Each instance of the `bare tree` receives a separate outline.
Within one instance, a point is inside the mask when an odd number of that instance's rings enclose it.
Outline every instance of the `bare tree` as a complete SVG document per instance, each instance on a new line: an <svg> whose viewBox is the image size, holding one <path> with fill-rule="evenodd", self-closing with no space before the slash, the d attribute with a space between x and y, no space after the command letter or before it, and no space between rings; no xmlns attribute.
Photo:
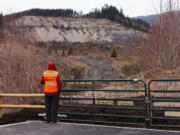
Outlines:
<svg viewBox="0 0 180 135"><path fill-rule="evenodd" d="M161 13L160 13L158 22L153 25L150 34L149 38L145 43L143 46L143 61L147 62L146 65L151 64L148 66L153 67L159 67L163 68L170 69L178 67L180 63L179 59L180 59L180 12L173 10L177 9L176 5L177 3L176 2L172 0L168 0L166 4L166 12L163 11L163 4L161 0L161 5L160 9Z"/></svg>

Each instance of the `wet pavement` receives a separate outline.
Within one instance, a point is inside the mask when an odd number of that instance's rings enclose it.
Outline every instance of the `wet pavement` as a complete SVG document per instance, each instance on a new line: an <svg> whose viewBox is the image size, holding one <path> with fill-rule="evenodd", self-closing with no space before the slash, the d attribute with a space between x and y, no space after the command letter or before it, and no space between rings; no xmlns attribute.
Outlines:
<svg viewBox="0 0 180 135"><path fill-rule="evenodd" d="M55 124L51 123L48 124L44 121L28 121L26 122L18 123L14 124L4 125L0 126L0 135L180 135L180 131L174 131L156 130L152 129L136 128L116 127L109 126L93 125L81 124L69 123L65 123L59 122Z"/></svg>

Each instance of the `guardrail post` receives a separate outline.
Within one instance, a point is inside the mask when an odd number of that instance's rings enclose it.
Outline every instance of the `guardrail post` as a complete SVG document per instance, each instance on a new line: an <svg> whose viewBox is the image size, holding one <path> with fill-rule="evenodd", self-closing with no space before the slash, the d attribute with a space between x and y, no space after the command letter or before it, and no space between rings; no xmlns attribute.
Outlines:
<svg viewBox="0 0 180 135"><path fill-rule="evenodd" d="M0 107L0 118L2 118L3 112L2 113L2 108ZM0 105L2 104L2 100L1 91L0 92Z"/></svg>
<svg viewBox="0 0 180 135"><path fill-rule="evenodd" d="M95 98L94 87L95 83L93 81L92 83L93 95L93 105L95 105Z"/></svg>
<svg viewBox="0 0 180 135"><path fill-rule="evenodd" d="M148 110L147 114L148 112L147 116L148 114L148 126L151 127L152 123L152 107L151 96L150 91L151 87L150 89L150 85L152 81L153 80L149 81L148 85L147 89L148 87L147 91L147 95L148 101L147 106Z"/></svg>
<svg viewBox="0 0 180 135"><path fill-rule="evenodd" d="M151 125L151 118L149 114L150 114L151 110L150 106L151 102L151 101L149 97L146 97L146 102L145 100L146 108L146 127L150 127Z"/></svg>
<svg viewBox="0 0 180 135"><path fill-rule="evenodd" d="M151 123L149 115L150 110L149 105L151 102L149 95L149 86L147 89L147 85L145 81L143 80L140 81L144 83L144 88L145 92L144 90L145 95L144 99L145 107L145 127L148 127L146 128L150 127ZM136 79L134 79L134 81L139 81Z"/></svg>

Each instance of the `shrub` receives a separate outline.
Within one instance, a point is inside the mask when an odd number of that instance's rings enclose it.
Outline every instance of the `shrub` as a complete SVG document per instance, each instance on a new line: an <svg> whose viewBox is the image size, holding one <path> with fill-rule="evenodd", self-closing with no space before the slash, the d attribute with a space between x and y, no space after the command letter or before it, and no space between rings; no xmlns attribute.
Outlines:
<svg viewBox="0 0 180 135"><path fill-rule="evenodd" d="M72 54L73 53L73 49L72 46L70 46L68 52L68 56Z"/></svg>
<svg viewBox="0 0 180 135"><path fill-rule="evenodd" d="M62 49L62 53L61 56L65 56L65 51L66 50Z"/></svg>
<svg viewBox="0 0 180 135"><path fill-rule="evenodd" d="M132 75L136 74L140 72L140 68L139 65L136 64L134 65L127 64L122 67L122 72L126 75Z"/></svg>
<svg viewBox="0 0 180 135"><path fill-rule="evenodd" d="M113 51L111 55L112 58L117 58L117 54L116 49L113 49Z"/></svg>
<svg viewBox="0 0 180 135"><path fill-rule="evenodd" d="M51 54L52 52L52 48L50 47L48 47L48 54Z"/></svg>
<svg viewBox="0 0 180 135"><path fill-rule="evenodd" d="M79 67L73 67L71 70L71 74L74 78L72 79L82 79L82 71L83 69Z"/></svg>
<svg viewBox="0 0 180 135"><path fill-rule="evenodd" d="M37 42L37 46L43 48L43 47L47 47L46 43L42 42Z"/></svg>
<svg viewBox="0 0 180 135"><path fill-rule="evenodd" d="M130 61L128 62L136 60L138 58L135 56L123 56L117 59L120 59L118 60L125 61Z"/></svg>

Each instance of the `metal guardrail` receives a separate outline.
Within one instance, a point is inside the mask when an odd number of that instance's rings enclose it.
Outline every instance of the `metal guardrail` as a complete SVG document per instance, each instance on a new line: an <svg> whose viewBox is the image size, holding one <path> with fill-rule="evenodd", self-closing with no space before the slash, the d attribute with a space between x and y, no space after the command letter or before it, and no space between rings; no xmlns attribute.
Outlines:
<svg viewBox="0 0 180 135"><path fill-rule="evenodd" d="M60 110L59 114L68 116L66 118L62 117L59 119L62 121L80 122L97 123L101 124L130 125L142 126L153 127L173 127L178 128L180 127L180 79L152 79L147 86L145 80L133 79L121 79L119 80L62 80L63 88L59 104ZM46 107L43 105L14 105L2 104L2 97L43 97L45 94L9 94L0 92L0 116L2 116L2 108L39 108L43 109ZM172 113L179 114L179 116L168 116L169 114L167 113ZM172 121L173 124L167 124L167 122ZM154 88L156 84L156 90ZM166 117L166 112L168 115Z"/></svg>
<svg viewBox="0 0 180 135"><path fill-rule="evenodd" d="M1 93L0 91L0 118L2 118L3 113L2 108L24 108L39 109L43 109L46 107L43 105L14 105L6 104L2 104L2 97L33 97L31 98L38 97L44 97L44 94L15 94Z"/></svg>
<svg viewBox="0 0 180 135"><path fill-rule="evenodd" d="M84 120L89 123L96 123L117 124L134 125L141 126L145 126L145 123L149 123L149 119L147 114L147 106L145 102L147 94L145 81L137 79L125 79L127 80L121 79L123 80L63 80L63 93L60 99L60 103L63 103L59 106L64 109L59 110L77 109L75 110L80 109L80 111L68 112L70 111L63 111L59 113L69 116L66 118L61 118L60 120L66 121L70 121L83 122L84 121L83 117L89 117L89 121L88 119ZM136 110L136 115L131 114L127 115L127 111L131 111ZM121 122L122 119L125 120L127 119L135 122ZM129 88L130 85L137 87L141 87L141 89ZM120 113L123 110L127 110L124 114ZM137 122L140 118L143 123ZM128 85L126 89L124 88L124 84ZM113 113L114 108L116 110L116 114ZM135 105L133 104L139 102L139 105ZM130 106L126 105L129 103L133 105ZM103 118L104 122L99 118ZM138 84L141 83L141 86ZM107 119L111 118L112 120ZM103 113L101 112L106 111Z"/></svg>
<svg viewBox="0 0 180 135"><path fill-rule="evenodd" d="M148 104L150 110L149 111L149 118L151 119L150 126L153 127L169 127L180 128L180 79L152 79L148 84L148 98L150 102ZM170 123L170 122L173 124L168 125L167 122ZM154 116L155 114L159 114L158 116ZM156 89L152 88L155 87L156 87Z"/></svg>

